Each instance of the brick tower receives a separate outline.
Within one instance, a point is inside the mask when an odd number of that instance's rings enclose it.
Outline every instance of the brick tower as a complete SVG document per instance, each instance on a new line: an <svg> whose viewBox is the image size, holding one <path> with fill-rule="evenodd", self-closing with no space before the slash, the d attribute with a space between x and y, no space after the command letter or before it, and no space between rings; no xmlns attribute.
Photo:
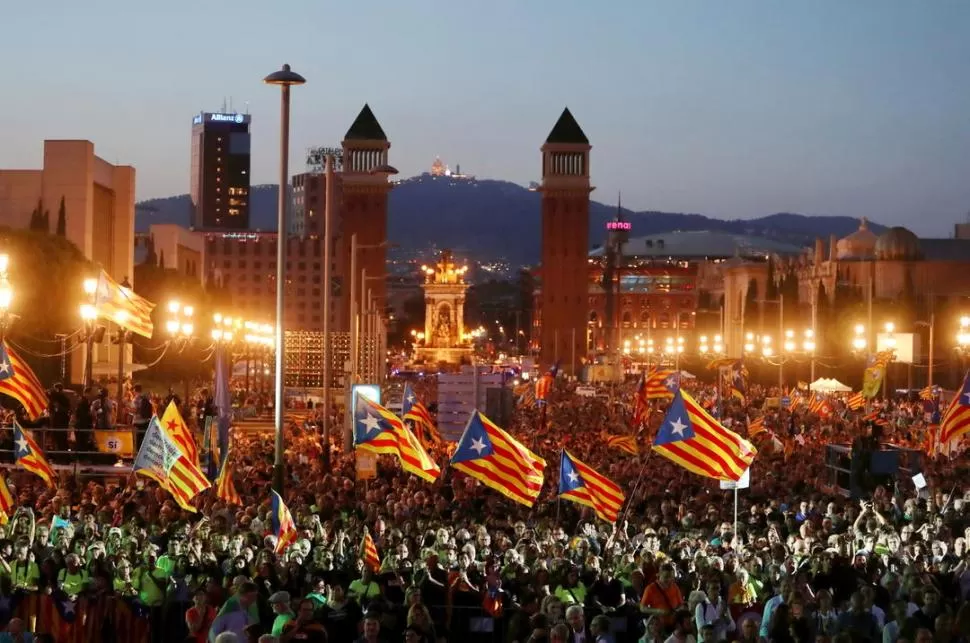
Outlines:
<svg viewBox="0 0 970 643"><path fill-rule="evenodd" d="M368 278L365 289L369 287L378 300L378 310L384 310L385 301L386 248L380 244L386 243L387 225L388 194L392 187L388 178L397 171L388 165L388 151L391 145L369 106L366 103L342 140L343 162L341 175L340 236L342 265L342 280L338 311L335 317L339 328L349 328L351 240L355 232L357 243L357 284L360 289L360 271L365 270Z"/></svg>
<svg viewBox="0 0 970 643"><path fill-rule="evenodd" d="M540 366L544 369L559 361L562 369L571 374L579 370L582 358L586 356L586 339L589 289L588 270L588 255L589 195L591 191L589 168L590 142L567 107L562 113L542 147L542 181L540 189L542 196L541 305Z"/></svg>

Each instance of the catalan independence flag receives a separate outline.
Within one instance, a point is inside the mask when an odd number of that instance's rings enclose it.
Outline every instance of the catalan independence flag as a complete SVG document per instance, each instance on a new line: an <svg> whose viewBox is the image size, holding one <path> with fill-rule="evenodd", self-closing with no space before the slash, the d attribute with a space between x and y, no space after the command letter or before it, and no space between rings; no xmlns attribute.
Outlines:
<svg viewBox="0 0 970 643"><path fill-rule="evenodd" d="M273 533L277 539L275 550L276 554L284 551L297 540L298 533L290 512L283 500L275 490L271 490L271 525Z"/></svg>
<svg viewBox="0 0 970 643"><path fill-rule="evenodd" d="M377 548L374 541L369 532L365 530L360 549L360 558L364 565L369 568L374 572L378 572L381 568L381 564Z"/></svg>
<svg viewBox="0 0 970 643"><path fill-rule="evenodd" d="M424 445L428 443L440 443L441 439L430 412L416 395L408 381L404 386L402 397L402 419L406 421L412 421L418 434L419 441ZM423 439L427 434L428 440Z"/></svg>
<svg viewBox="0 0 970 643"><path fill-rule="evenodd" d="M954 439L962 436L970 430L970 372L964 378L961 388L955 393L953 398L943 414L940 422L939 443L944 446Z"/></svg>
<svg viewBox="0 0 970 643"><path fill-rule="evenodd" d="M46 392L38 379L31 369L5 341L0 344L0 393L8 395L22 404L28 417L32 420L38 419L47 407L48 403Z"/></svg>
<svg viewBox="0 0 970 643"><path fill-rule="evenodd" d="M546 462L478 411L472 412L451 461L452 467L472 477L516 502L532 507L542 488Z"/></svg>
<svg viewBox="0 0 970 643"><path fill-rule="evenodd" d="M130 289L115 282L103 269L99 276L95 299L96 308L99 317L117 323L124 328L136 334L146 338L151 338L153 333L153 324L151 317L155 304L135 293Z"/></svg>
<svg viewBox="0 0 970 643"><path fill-rule="evenodd" d="M184 456L191 462L197 465L199 464L198 446L192 433L185 423L174 401L168 404L160 420L162 426L168 434L174 441Z"/></svg>
<svg viewBox="0 0 970 643"><path fill-rule="evenodd" d="M162 427L157 417L153 416L146 431L144 439L133 464L132 471L155 480L172 495L181 508L193 512L197 511L190 503L191 499L212 485L197 464L188 460L175 441Z"/></svg>
<svg viewBox="0 0 970 643"><path fill-rule="evenodd" d="M749 442L721 425L702 408L689 394L681 390L675 394L652 447L656 452L695 474L724 481L737 481L752 462L757 452Z"/></svg>
<svg viewBox="0 0 970 643"><path fill-rule="evenodd" d="M440 468L427 453L412 432L404 425L403 421L386 408L362 395L358 395L354 415L354 434L356 448L367 452L397 456L403 469L429 482L433 482L440 476Z"/></svg>
<svg viewBox="0 0 970 643"><path fill-rule="evenodd" d="M43 452L30 433L23 428L14 420L14 447L16 464L26 470L35 474L44 480L49 487L55 487L56 475L46 458Z"/></svg>
<svg viewBox="0 0 970 643"><path fill-rule="evenodd" d="M544 401L546 400L554 385L558 372L559 366L558 362L552 366L548 372L543 375L537 380L535 390L535 396L537 401Z"/></svg>
<svg viewBox="0 0 970 643"><path fill-rule="evenodd" d="M610 435L606 437L606 445L609 447L618 449L634 456L639 455L639 448L635 436L629 435Z"/></svg>
<svg viewBox="0 0 970 643"><path fill-rule="evenodd" d="M646 399L666 399L671 398L680 387L680 373L672 370L653 370L644 377L643 387L644 389L644 395Z"/></svg>
<svg viewBox="0 0 970 643"><path fill-rule="evenodd" d="M564 450L561 455L559 490L560 497L592 508L600 519L614 524L625 499L622 489L616 484Z"/></svg>

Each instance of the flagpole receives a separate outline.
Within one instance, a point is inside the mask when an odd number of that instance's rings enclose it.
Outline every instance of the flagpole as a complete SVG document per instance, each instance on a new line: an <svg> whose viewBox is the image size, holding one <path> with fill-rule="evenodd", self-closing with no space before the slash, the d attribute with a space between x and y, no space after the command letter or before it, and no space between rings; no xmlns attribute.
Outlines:
<svg viewBox="0 0 970 643"><path fill-rule="evenodd" d="M738 518L738 509L739 505L738 488L737 484L735 484L734 489L734 522L733 533L737 538Z"/></svg>

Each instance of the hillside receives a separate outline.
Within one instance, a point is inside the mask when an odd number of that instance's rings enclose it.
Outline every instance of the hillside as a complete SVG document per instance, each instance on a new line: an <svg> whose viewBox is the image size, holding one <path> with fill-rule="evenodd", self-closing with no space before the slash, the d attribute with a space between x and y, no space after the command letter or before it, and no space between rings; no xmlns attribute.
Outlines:
<svg viewBox="0 0 970 643"><path fill-rule="evenodd" d="M388 239L404 248L423 249L432 245L451 248L463 255L477 260L503 258L515 265L536 263L540 249L540 194L513 183L495 180L461 180L424 175L400 182L391 193L389 205ZM635 212L624 209L624 215L632 224L632 237L674 230L714 230L760 236L801 245L810 245L815 237L844 236L858 229L858 219L845 216L810 216L782 213L746 220L725 220L710 218L703 215L646 211ZM190 204L188 194L139 202L136 223L138 231L145 231L151 223L177 223L188 226ZM251 192L252 229L275 230L277 189L275 185L254 186ZM592 201L590 209L590 243L597 246L604 239L605 223L616 215L616 207ZM885 228L876 224L869 225L877 234Z"/></svg>

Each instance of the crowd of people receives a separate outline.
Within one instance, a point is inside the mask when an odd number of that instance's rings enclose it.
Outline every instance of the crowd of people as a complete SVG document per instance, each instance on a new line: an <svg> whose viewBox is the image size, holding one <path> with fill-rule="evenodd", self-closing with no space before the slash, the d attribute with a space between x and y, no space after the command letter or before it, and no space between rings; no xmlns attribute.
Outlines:
<svg viewBox="0 0 970 643"><path fill-rule="evenodd" d="M547 460L544 488L534 508L516 504L446 465L452 446L442 442L429 447L445 472L433 485L402 471L393 458L381 457L376 479L357 481L354 454L344 452L337 431L332 444L324 445L315 424L323 408L286 427L286 501L298 529L297 541L278 554L271 509L272 454L264 434L235 430L231 463L242 506L228 505L211 490L197 497L197 512L182 511L167 492L145 477L79 478L65 472L53 490L32 474L13 469L6 472L17 506L0 538L0 619L7 624L0 641L190 641L197 643L320 641L494 642L671 643L854 641L944 643L970 641L970 552L970 484L966 483L968 459L960 452L926 455L921 467L927 486L919 489L905 476L876 487L860 498L846 498L825 462L825 446L834 443L851 444L873 419L840 404L823 419L806 408L765 404L781 392L750 385L746 399L721 401L723 423L744 436L753 417L764 419L749 487L734 494L651 453L649 443L663 419L665 402L655 401L643 427L631 427L635 382L605 387L593 398L574 394L574 385L561 380L548 395L544 413L533 404L519 406L506 430ZM558 499L558 454L563 447L621 486L627 498L616 525L598 520L590 509ZM879 405L885 441L922 446L928 427L918 402L896 400ZM609 435L636 435L638 456L607 446ZM380 557L379 569L368 568L360 553L365 533L373 539ZM712 400L715 388L695 381L685 384L699 400ZM418 396L431 403L436 397L433 379L414 383ZM344 417L331 408L337 426Z"/></svg>

